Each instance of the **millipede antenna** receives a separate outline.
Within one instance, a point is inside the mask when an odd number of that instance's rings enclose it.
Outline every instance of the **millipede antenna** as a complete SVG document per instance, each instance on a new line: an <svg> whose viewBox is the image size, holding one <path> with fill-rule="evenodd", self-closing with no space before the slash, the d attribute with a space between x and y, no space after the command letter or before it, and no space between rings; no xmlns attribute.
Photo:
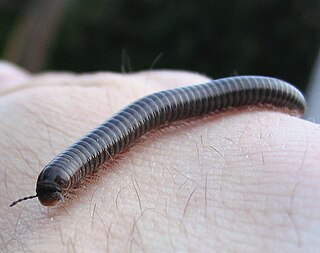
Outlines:
<svg viewBox="0 0 320 253"><path fill-rule="evenodd" d="M10 204L10 207L14 206L18 203L26 200L31 199L38 197L38 195L32 195L34 196L30 196L19 199L15 201Z"/></svg>

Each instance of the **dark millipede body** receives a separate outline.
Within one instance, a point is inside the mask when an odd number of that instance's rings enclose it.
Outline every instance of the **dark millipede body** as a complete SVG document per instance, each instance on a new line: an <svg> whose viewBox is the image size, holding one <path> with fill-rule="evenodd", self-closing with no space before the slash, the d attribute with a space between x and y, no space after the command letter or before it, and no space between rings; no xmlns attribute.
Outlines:
<svg viewBox="0 0 320 253"><path fill-rule="evenodd" d="M59 200L63 200L63 194L73 187L82 179L95 170L105 162L128 147L137 139L151 130L168 123L230 108L251 105L269 105L287 108L301 114L305 111L306 103L303 96L296 88L285 82L274 78L254 76L240 76L216 80L207 83L158 92L147 96L131 104L102 124L58 155L42 170L38 178L35 196L26 197L13 202L10 207L23 200L38 197L40 202L46 206L54 206Z"/></svg>

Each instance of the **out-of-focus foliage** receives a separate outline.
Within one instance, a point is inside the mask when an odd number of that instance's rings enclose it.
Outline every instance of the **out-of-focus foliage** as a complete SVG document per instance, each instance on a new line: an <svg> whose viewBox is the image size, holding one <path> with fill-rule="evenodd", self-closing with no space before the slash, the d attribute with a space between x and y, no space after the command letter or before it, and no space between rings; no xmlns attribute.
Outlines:
<svg viewBox="0 0 320 253"><path fill-rule="evenodd" d="M5 47L8 42L7 40L14 26L18 21L19 17L23 12L28 3L28 1L22 0L18 0L10 1L0 0L0 51L1 55L4 53Z"/></svg>
<svg viewBox="0 0 320 253"><path fill-rule="evenodd" d="M64 18L60 28L54 39L45 69L68 70L82 72L104 70L121 71L121 65L125 65L127 71L153 68L178 69L191 70L206 74L215 78L237 74L254 74L275 76L290 81L303 88L308 81L312 65L319 47L320 35L320 1L316 0L223 0L203 0L199 1L189 0L179 1L149 0L69 0L65 8ZM1 4L1 33L0 41L2 51L11 26L17 21L26 1L7 1L12 3ZM153 65L154 61L160 55L160 59Z"/></svg>

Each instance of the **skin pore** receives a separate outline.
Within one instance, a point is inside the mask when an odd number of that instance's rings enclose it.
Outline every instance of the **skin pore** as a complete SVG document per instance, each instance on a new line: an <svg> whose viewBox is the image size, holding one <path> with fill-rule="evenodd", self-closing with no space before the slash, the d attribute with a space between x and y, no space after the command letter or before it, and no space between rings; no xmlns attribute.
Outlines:
<svg viewBox="0 0 320 253"><path fill-rule="evenodd" d="M116 158L68 195L69 199L55 207L43 207L36 198L23 202L10 209L8 205L18 198L34 194L37 176L47 162L69 145L129 103L152 92L184 85L206 82L209 78L194 73L177 71L153 71L129 74L99 73L77 75L70 73L47 73L31 75L3 62L0 66L0 183L0 252L32 251L39 252L253 252L273 251L286 252L315 252L320 249L318 237L320 228L320 174L318 158L320 151L320 129L319 125L283 113L260 108L246 108L176 123L149 134L123 154Z"/></svg>

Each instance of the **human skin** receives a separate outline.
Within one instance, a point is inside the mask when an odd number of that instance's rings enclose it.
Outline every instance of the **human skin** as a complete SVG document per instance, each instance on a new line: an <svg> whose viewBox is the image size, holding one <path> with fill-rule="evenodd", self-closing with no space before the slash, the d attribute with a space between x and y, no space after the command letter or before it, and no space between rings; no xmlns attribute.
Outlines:
<svg viewBox="0 0 320 253"><path fill-rule="evenodd" d="M65 148L129 103L149 93L179 86L205 82L209 78L194 73L177 71L153 71L129 74L103 73L85 74L59 73L29 74L4 63L0 68L0 237L0 252L233 252L316 252L320 250L320 183L319 157L320 153L320 126L279 111L260 108L245 108L176 123L149 134L90 178L69 194L70 198L54 207L44 207L35 199L22 202L10 209L9 204L16 199L34 194L37 177L46 163Z"/></svg>

